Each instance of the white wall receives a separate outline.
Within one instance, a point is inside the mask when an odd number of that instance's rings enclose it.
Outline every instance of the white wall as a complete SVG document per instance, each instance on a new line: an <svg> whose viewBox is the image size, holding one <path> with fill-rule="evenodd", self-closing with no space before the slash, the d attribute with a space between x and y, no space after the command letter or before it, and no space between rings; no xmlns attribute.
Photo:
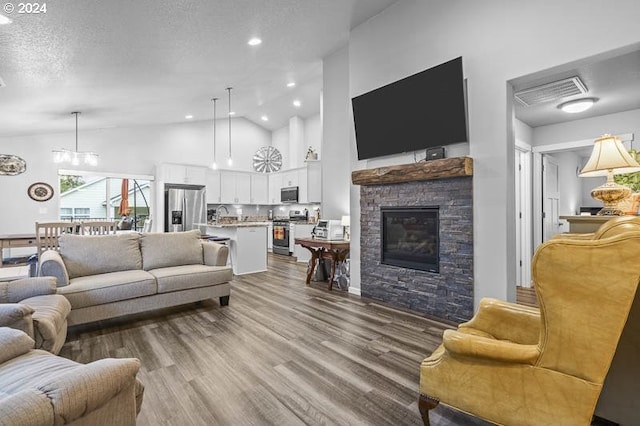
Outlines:
<svg viewBox="0 0 640 426"><path fill-rule="evenodd" d="M530 126L523 122L517 119L514 119L515 138L520 141L532 145L533 139L533 130Z"/></svg>
<svg viewBox="0 0 640 426"><path fill-rule="evenodd" d="M532 145L536 146L582 140L590 139L594 140L598 137L605 133L616 135L622 134L633 133L636 138L632 146L640 150L640 109L636 109L619 113L572 121L551 125L537 127L533 129L533 138Z"/></svg>
<svg viewBox="0 0 640 426"><path fill-rule="evenodd" d="M272 132L271 138L271 142L272 146L279 150L281 154L283 159L283 163L282 168L284 169L288 168L290 155L289 154L289 125L283 127Z"/></svg>
<svg viewBox="0 0 640 426"><path fill-rule="evenodd" d="M352 31L349 44L349 93L352 97L459 56L463 56L464 74L467 79L469 120L470 154L474 160L474 181L475 299L477 303L481 297L491 296L513 300L515 295L515 245L513 125L511 111L511 94L506 82L515 78L640 41L636 18L639 9L635 0L621 0L613 7L607 3L594 0L567 0L560 3L549 0L525 3L506 0L427 2L414 0L398 2ZM344 133L344 108L340 105L340 113L332 111L327 98L330 80L325 77L324 134L323 152L326 159L329 144L339 144L344 138L334 141L330 135ZM567 24L567 14L583 28L597 28L604 22L616 22L607 32L595 31L581 32L579 37L575 35L575 26ZM354 240L359 233L357 221L351 221ZM358 162L357 168L368 168L367 162ZM333 63L334 54L325 59ZM398 157L398 164L407 161ZM539 31L541 21L545 30ZM359 261L352 256L352 264Z"/></svg>
<svg viewBox="0 0 640 426"><path fill-rule="evenodd" d="M351 160L350 156L351 132L353 132L353 120L350 106L349 89L349 52L346 47L335 52L323 61L323 94L322 185L322 217L328 219L339 219L350 212ZM359 217L359 210L354 210L351 204L351 212L355 222ZM358 241L359 235L355 236L351 234L353 240ZM350 257L354 257L353 247ZM359 287L359 282L354 287Z"/></svg>
<svg viewBox="0 0 640 426"><path fill-rule="evenodd" d="M320 114L316 114L305 119L298 117L292 117L289 121L287 125L272 132L272 145L280 151L283 157L283 169L295 168L304 166L304 162L308 147L313 147L320 160L322 147L322 124Z"/></svg>
<svg viewBox="0 0 640 426"><path fill-rule="evenodd" d="M210 121L178 124L97 130L79 130L79 151L96 151L101 156L97 171L145 175L154 175L155 165L164 162L181 163L205 166L210 166L213 158L212 125ZM58 214L58 168L74 169L67 165L60 167L52 162L51 150L62 147L72 149L75 142L75 132L44 135L0 138L0 153L18 155L27 161L27 172L17 176L0 176L0 198L3 204L11 200L11 207L0 209L0 234L33 233L35 221L57 220ZM271 133L249 121L242 118L233 118L232 123L232 151L234 163L233 170L252 170L252 156L259 147L271 145ZM217 127L217 161L221 168L228 168L226 161L228 154L228 129L226 120L219 120ZM54 187L56 194L52 200L42 203L31 200L27 195L27 186L39 181L48 183ZM87 170L89 166L81 166L76 169Z"/></svg>
<svg viewBox="0 0 640 426"><path fill-rule="evenodd" d="M322 150L322 124L320 114L315 115L307 118L304 122L304 134L305 146L302 152L302 159L304 160L308 148L311 146L318 155L318 159L321 160Z"/></svg>

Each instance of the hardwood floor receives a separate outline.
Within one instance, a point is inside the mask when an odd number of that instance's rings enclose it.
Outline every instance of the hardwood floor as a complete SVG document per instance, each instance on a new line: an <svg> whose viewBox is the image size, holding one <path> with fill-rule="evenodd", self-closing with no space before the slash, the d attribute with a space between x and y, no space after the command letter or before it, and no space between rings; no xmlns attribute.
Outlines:
<svg viewBox="0 0 640 426"><path fill-rule="evenodd" d="M269 255L269 272L234 278L229 306L221 308L216 302L205 302L71 328L60 355L84 363L107 357L137 357L143 365L137 377L145 384L144 402L137 421L142 425L422 425L417 407L419 364L440 343L442 332L447 326L419 316L403 312L339 291L327 292L325 283L304 285L306 265L294 263L290 258ZM432 425L487 425L440 405L432 414Z"/></svg>

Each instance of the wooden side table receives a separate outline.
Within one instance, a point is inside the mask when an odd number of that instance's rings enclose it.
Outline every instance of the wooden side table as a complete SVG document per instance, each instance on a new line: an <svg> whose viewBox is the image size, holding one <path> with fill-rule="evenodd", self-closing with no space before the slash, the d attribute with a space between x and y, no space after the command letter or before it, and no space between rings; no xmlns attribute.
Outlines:
<svg viewBox="0 0 640 426"><path fill-rule="evenodd" d="M328 290L331 291L338 262L344 262L350 250L350 242L343 240L329 240L309 238L295 238L294 242L299 245L307 249L311 252L310 266L307 273L306 284L309 285L315 269L316 262L320 259L327 259L331 260L331 272L328 286Z"/></svg>
<svg viewBox="0 0 640 426"><path fill-rule="evenodd" d="M8 248L17 248L32 247L37 248L36 234L9 234L5 235L0 235L0 269L3 265L3 249Z"/></svg>

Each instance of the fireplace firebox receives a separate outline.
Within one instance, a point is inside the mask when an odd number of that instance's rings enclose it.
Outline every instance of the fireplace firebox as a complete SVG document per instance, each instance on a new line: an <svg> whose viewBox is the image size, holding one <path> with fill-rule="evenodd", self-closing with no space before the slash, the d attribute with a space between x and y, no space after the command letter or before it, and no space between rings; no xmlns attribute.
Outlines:
<svg viewBox="0 0 640 426"><path fill-rule="evenodd" d="M439 207L381 207L381 264L431 272L439 274Z"/></svg>

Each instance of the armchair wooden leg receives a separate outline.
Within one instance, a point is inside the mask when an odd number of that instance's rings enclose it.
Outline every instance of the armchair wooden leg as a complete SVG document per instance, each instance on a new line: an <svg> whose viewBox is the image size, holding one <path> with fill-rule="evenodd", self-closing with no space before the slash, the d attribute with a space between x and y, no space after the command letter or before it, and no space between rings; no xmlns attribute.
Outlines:
<svg viewBox="0 0 640 426"><path fill-rule="evenodd" d="M424 425L425 426L430 426L429 411L435 408L439 404L439 400L420 394L418 404L419 409Z"/></svg>

